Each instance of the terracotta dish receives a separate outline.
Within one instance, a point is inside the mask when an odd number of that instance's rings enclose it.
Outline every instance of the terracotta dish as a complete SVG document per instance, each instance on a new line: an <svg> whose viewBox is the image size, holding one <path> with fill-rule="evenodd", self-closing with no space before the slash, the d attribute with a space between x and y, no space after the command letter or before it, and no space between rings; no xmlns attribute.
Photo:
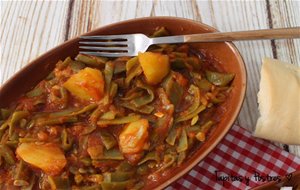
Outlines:
<svg viewBox="0 0 300 190"><path fill-rule="evenodd" d="M161 178L156 182L149 185L144 189L161 189L169 185L189 171L207 155L208 155L227 133L235 121L239 113L244 99L246 87L246 72L243 60L240 54L234 45L229 42L220 42L218 43L202 43L192 44L193 49L203 52L207 55L212 56L222 69L226 72L235 73L235 78L232 83L232 91L227 101L223 106L225 111L220 122L214 128L205 142L179 167L175 169L167 175ZM41 80L47 76L54 67L58 60L64 60L67 56L75 57L79 51L79 38L77 37L66 42L47 52L30 63L24 68L16 74L0 88L0 107L6 107L27 91L36 85ZM165 27L174 35L201 33L216 32L217 30L204 24L191 20L172 17L150 17L146 18L142 18L125 21L105 26L82 35L98 35L121 34L138 33L151 34L158 27Z"/></svg>

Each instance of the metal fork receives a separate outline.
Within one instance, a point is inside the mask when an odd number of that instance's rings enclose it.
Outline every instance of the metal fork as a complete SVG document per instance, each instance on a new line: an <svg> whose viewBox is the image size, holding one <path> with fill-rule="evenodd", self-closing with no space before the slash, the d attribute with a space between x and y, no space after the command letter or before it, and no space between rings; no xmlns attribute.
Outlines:
<svg viewBox="0 0 300 190"><path fill-rule="evenodd" d="M269 29L261 30L244 31L234 32L222 32L208 33L198 34L184 35L163 37L149 38L143 34L136 34L114 35L90 36L81 36L82 41L78 43L83 44L85 45L78 48L85 50L91 50L89 51L80 51L80 53L91 55L107 57L135 56L140 52L145 52L150 45L159 44L189 43L194 42L220 42L224 41L247 40L270 39L277 39L300 38L300 27L296 27L292 28Z"/></svg>

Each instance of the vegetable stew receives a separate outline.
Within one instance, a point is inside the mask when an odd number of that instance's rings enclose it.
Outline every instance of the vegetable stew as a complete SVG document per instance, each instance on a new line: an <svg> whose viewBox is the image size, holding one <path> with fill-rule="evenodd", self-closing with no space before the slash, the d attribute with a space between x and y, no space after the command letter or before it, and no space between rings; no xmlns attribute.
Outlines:
<svg viewBox="0 0 300 190"><path fill-rule="evenodd" d="M212 129L222 116L217 111L230 95L231 88L231 82L234 78L234 74L222 72L215 62L210 61L200 52L196 51L187 45L165 45L151 46L147 52L141 53L136 57L122 57L113 59L79 54L73 59L69 57L57 63L55 68L49 75L30 91L6 108L0 109L0 189L87 189L91 190L98 189L108 190L117 189L142 189L149 183L154 183L161 176L179 166L191 156L194 150L204 142ZM151 36L155 37L169 35L168 31L164 28L160 28Z"/></svg>

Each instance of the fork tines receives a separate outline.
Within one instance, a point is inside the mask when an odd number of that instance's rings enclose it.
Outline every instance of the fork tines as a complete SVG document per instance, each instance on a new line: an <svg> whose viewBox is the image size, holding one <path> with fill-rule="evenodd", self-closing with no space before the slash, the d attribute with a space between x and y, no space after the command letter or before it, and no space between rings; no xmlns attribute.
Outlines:
<svg viewBox="0 0 300 190"><path fill-rule="evenodd" d="M78 47L83 50L80 50L80 53L97 56L117 57L124 56L131 56L127 53L129 53L130 44L128 42L128 36L130 35L105 35L101 36L81 36L80 38L84 40L85 41L81 41L78 43L82 45ZM85 51L88 50L90 51Z"/></svg>

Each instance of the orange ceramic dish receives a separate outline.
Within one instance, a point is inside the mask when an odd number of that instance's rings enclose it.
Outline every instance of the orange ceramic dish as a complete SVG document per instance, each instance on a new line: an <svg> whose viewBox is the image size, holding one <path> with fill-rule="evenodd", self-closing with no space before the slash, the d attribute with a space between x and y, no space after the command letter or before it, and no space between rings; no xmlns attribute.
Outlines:
<svg viewBox="0 0 300 190"><path fill-rule="evenodd" d="M1 110L1 134L0 155L2 159L0 171L1 183L6 188L31 185L43 189L48 189L92 187L96 189L141 189L163 188L184 174L209 153L228 131L236 118L244 98L246 78L245 69L241 58L236 49L230 43L206 43L187 45L167 45L152 47L145 53L133 58L125 57L113 59L86 56L78 53L78 37L65 43L35 60L6 83L0 90L0 108L10 108ZM209 27L189 20L165 17L157 17L132 20L104 27L89 33L86 35L132 33L141 33L159 35L168 33L163 28L156 32L159 27L166 27L172 35L214 31ZM160 72L153 72L159 64ZM180 28L176 27L180 22Z"/></svg>

